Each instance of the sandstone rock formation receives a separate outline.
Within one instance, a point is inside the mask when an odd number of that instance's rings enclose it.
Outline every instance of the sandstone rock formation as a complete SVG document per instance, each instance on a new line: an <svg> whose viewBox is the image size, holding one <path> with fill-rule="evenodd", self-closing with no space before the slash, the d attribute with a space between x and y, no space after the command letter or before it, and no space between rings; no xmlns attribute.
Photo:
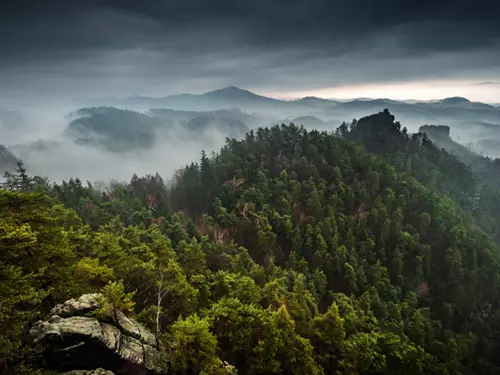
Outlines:
<svg viewBox="0 0 500 375"><path fill-rule="evenodd" d="M167 373L168 366L163 348L157 343L154 335L137 322L118 311L118 322L110 315L101 319L88 315L99 307L99 294L86 294L77 299L70 300L53 308L48 316L34 324L30 332L35 342L42 342L48 346L44 357L48 368L64 371L75 370L92 370L85 372L70 372L69 375L106 375L113 374L162 375Z"/></svg>
<svg viewBox="0 0 500 375"><path fill-rule="evenodd" d="M100 369L90 370L74 370L60 374L63 375L115 375L113 372L99 368Z"/></svg>

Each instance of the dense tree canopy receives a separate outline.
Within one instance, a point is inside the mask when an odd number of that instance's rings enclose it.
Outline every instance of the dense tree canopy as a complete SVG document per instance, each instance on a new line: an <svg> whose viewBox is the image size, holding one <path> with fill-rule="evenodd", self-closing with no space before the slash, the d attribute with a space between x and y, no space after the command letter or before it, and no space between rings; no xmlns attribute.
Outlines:
<svg viewBox="0 0 500 375"><path fill-rule="evenodd" d="M410 136L388 111L340 126L336 134L307 130L292 124L250 131L242 141L230 139L217 155L206 156L176 173L168 189L159 176L133 177L130 183L111 183L103 190L75 179L58 185L27 176L24 170L9 176L0 194L0 322L6 334L0 340L0 369L17 374L36 359L37 351L23 340L29 324L55 304L85 292L102 291L110 308L123 307L149 327L163 343L174 374L306 374L484 374L500 372L499 249L488 223L495 222L491 212L474 203L481 186L469 168L421 134Z"/></svg>

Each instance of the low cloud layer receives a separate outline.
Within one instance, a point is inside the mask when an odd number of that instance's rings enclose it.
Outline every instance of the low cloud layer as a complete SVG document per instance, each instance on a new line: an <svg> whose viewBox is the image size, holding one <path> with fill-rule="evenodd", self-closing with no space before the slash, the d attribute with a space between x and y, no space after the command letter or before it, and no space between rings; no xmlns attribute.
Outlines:
<svg viewBox="0 0 500 375"><path fill-rule="evenodd" d="M67 180L72 177L77 177L83 180L97 181L114 179L129 180L135 173L141 175L158 172L167 179L178 169L189 163L199 160L202 149L209 153L222 147L227 134L213 127L207 128L202 137L194 137L178 126L167 132L158 131L154 136L152 141L143 147L130 147L126 150L117 150L100 143L88 143L76 142L77 138L68 132L68 123L75 119L76 114L59 110L50 111L40 109L25 112L15 127L2 126L10 122L4 115L0 128L0 144L4 145L26 164L30 174L45 176L54 181ZM113 133L101 135L109 142ZM104 125L102 121L97 125Z"/></svg>

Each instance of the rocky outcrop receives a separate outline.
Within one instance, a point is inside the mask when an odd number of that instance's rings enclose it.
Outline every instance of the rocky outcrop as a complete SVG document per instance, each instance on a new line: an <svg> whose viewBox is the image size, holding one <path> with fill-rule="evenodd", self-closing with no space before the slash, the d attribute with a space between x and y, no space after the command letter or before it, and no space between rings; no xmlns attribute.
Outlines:
<svg viewBox="0 0 500 375"><path fill-rule="evenodd" d="M74 370L60 374L63 375L115 375L113 372L99 368L100 369L90 370Z"/></svg>
<svg viewBox="0 0 500 375"><path fill-rule="evenodd" d="M86 294L77 299L70 300L53 308L48 316L34 324L30 332L35 342L43 342L47 348L44 357L47 368L64 371L75 370L91 370L95 372L77 372L76 375L108 375L108 373L96 372L107 370L119 375L135 374L140 375L162 375L167 373L168 366L163 348L156 343L155 336L136 321L125 316L122 312L118 311L116 320L111 314L99 319L89 314L99 307L99 294Z"/></svg>

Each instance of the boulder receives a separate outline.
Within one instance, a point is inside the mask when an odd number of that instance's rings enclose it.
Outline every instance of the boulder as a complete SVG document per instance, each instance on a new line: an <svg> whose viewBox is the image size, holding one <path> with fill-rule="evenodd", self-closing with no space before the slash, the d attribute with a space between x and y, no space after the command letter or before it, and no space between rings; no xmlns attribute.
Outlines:
<svg viewBox="0 0 500 375"><path fill-rule="evenodd" d="M45 363L48 368L66 371L72 370L81 371L87 371L85 375L101 375L98 371L111 371L118 375L136 374L141 375L162 375L167 373L168 367L163 347L157 344L154 335L140 324L121 312L117 313L117 321L110 315L100 318L88 314L99 307L99 294L89 294L66 302L53 308L48 316L34 324L30 332L35 342L43 342L47 348L44 355Z"/></svg>
<svg viewBox="0 0 500 375"><path fill-rule="evenodd" d="M100 294L86 294L81 296L77 299L71 299L67 301L52 308L49 314L45 319L50 319L51 316L58 316L64 318L74 316L83 316L99 307L99 302Z"/></svg>

